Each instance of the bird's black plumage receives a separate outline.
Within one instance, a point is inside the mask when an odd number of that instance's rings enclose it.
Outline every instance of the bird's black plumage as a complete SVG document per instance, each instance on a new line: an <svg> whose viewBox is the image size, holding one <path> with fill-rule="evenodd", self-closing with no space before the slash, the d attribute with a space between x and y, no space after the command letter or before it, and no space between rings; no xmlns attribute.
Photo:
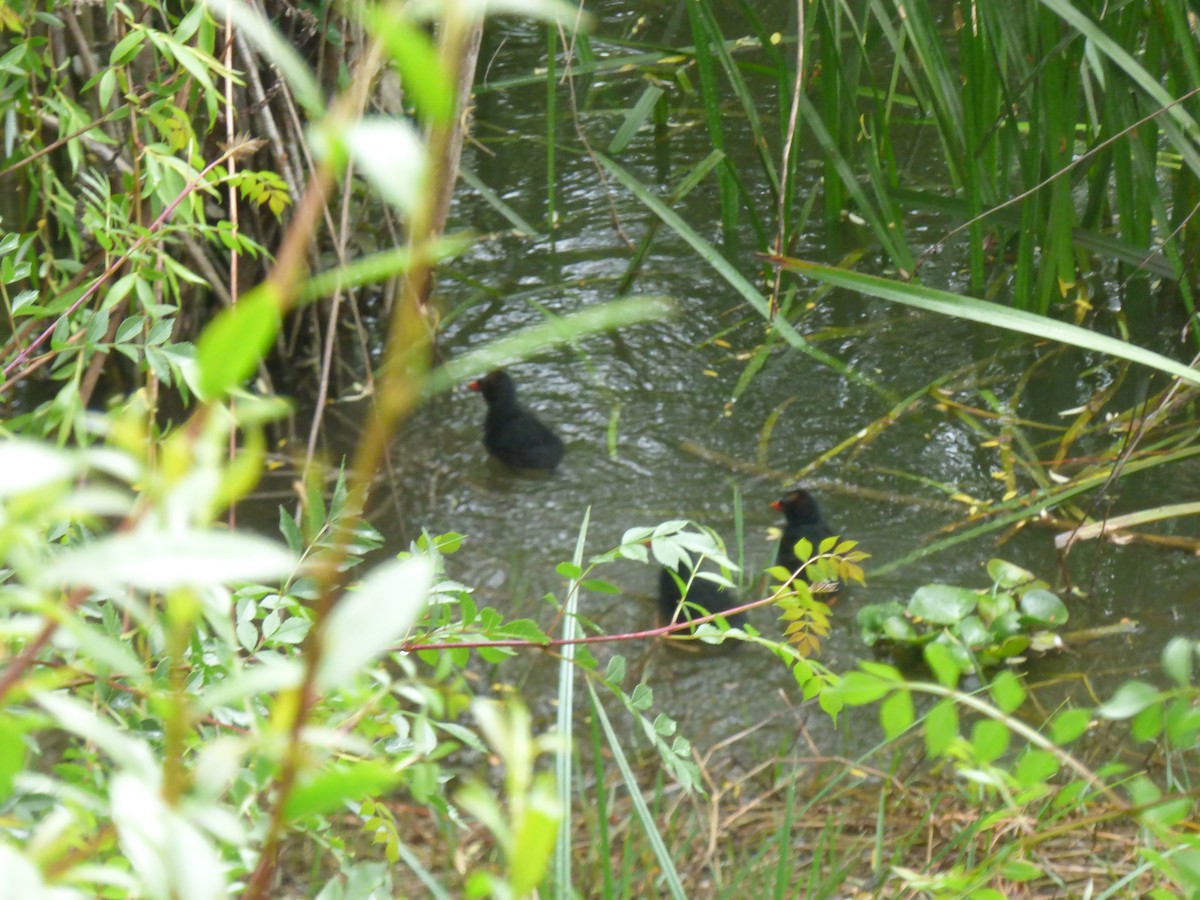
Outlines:
<svg viewBox="0 0 1200 900"><path fill-rule="evenodd" d="M793 573L803 564L795 555L795 544L802 539L808 540L815 556L821 541L833 534L823 519L818 504L811 494L802 489L794 489L770 505L787 518L776 557L776 564ZM801 575L811 582L807 569Z"/></svg>
<svg viewBox="0 0 1200 900"><path fill-rule="evenodd" d="M515 384L510 376L502 370L496 370L481 379L469 383L469 389L482 393L487 405L483 441L486 447L497 459L514 468L549 470L556 468L564 456L564 446L559 437L517 401Z"/></svg>
<svg viewBox="0 0 1200 900"><path fill-rule="evenodd" d="M674 572L687 588L687 604L680 609L684 596L679 583L668 568L662 567L659 574L659 613L664 624L693 620L709 613L721 613L739 605L741 601L733 589L720 586L709 580L697 577L688 584L691 572L681 563ZM730 626L736 628L743 627L747 614L740 612L726 617ZM700 612L695 606L703 608L707 613Z"/></svg>

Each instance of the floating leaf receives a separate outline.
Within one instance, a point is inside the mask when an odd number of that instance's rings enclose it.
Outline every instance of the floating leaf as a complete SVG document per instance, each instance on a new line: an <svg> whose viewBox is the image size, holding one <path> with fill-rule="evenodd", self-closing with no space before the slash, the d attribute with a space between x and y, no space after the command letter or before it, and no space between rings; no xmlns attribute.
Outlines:
<svg viewBox="0 0 1200 900"><path fill-rule="evenodd" d="M1055 594L1040 588L1036 588L1023 593L1020 602L1020 607L1025 624L1034 624L1046 626L1062 625L1066 622L1069 616L1066 606Z"/></svg>
<svg viewBox="0 0 1200 900"><path fill-rule="evenodd" d="M936 625L954 625L975 610L979 596L976 592L965 588L941 584L923 585L915 591L909 603L909 611L913 616Z"/></svg>

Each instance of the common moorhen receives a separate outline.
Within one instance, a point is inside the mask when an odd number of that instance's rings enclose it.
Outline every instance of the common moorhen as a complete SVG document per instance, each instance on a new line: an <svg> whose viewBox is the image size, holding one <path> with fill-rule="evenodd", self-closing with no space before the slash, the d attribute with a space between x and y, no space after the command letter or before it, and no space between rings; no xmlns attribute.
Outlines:
<svg viewBox="0 0 1200 900"><path fill-rule="evenodd" d="M776 557L776 564L795 574L802 564L795 554L795 544L802 539L808 540L815 556L822 540L833 534L823 519L816 501L808 492L802 489L794 489L780 499L770 504L772 508L784 513L786 521ZM812 581L807 569L801 575L808 581Z"/></svg>
<svg viewBox="0 0 1200 900"><path fill-rule="evenodd" d="M562 441L545 425L519 404L516 398L516 387L510 376L503 370L495 370L483 378L469 382L468 389L482 393L488 408L484 426L484 444L491 454L504 463L515 468L552 470L561 462L564 452Z"/></svg>
<svg viewBox="0 0 1200 900"><path fill-rule="evenodd" d="M741 604L734 591L702 578L692 578L688 569L681 563L674 572L687 588L687 603L682 605L683 595L680 583L667 567L660 568L659 578L659 599L660 616L664 624L694 620L710 613L720 613ZM742 612L725 617L731 628L742 628L746 620L746 614ZM695 607L702 607L707 613L702 612Z"/></svg>

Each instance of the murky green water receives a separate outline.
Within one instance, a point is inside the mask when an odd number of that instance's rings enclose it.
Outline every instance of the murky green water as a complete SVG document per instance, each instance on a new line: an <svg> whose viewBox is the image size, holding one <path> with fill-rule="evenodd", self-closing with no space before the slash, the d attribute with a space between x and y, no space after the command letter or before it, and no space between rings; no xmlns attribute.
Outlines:
<svg viewBox="0 0 1200 900"><path fill-rule="evenodd" d="M767 506L787 485L704 460L681 447L685 441L749 463L758 460L764 426L777 415L765 447L764 468L793 472L889 411L881 397L797 353L779 349L728 414L724 411L745 359L762 339L761 320L668 229L663 228L634 290L676 298L676 318L593 338L509 367L524 401L559 432L568 446L565 464L550 478L519 476L489 459L481 443L482 400L464 389L422 408L395 443L393 497L381 495L375 521L397 550L424 530L464 532L470 539L449 564L454 577L478 587L480 601L547 624L555 617L543 594L564 595L554 565L570 558L585 510L591 509L588 549L598 553L614 545L627 527L686 515L717 529L734 548L734 492L745 504L747 581L774 558L768 531L780 518ZM502 234L507 224L470 189L461 189L453 217L457 225L489 234L454 268L495 294L443 277L439 303L454 314L440 337L443 351L451 356L531 323L609 300L631 254L612 222L636 242L652 216L616 185L607 188L589 159L560 152L557 190L560 225L553 242ZM859 540L877 565L901 557L933 541L963 515L950 509L880 499L871 491L945 502L946 495L897 471L997 502L1005 489L993 476L999 457L962 423L926 402L860 452L835 457L811 481L834 530ZM1031 348L966 324L834 292L797 320L802 334L837 334L819 345L902 397L945 373L981 361L978 379L1003 400L1011 395L1021 374L1045 348ZM1173 550L1092 544L1074 551L1071 576L1089 594L1071 599L1072 628L1104 624L1128 615L1145 626L1134 638L1110 638L1032 667L1034 677L1062 672L1127 676L1154 662L1165 639L1193 627L1200 578L1194 560ZM748 754L777 749L795 739L805 714L791 676L772 656L749 649L717 656L684 653L655 642L598 650L600 658L619 651L647 671L659 707L680 719L683 731L704 749L763 721L771 724L742 743ZM998 549L990 535L878 577L842 600L822 659L836 671L871 653L859 640L853 614L865 603L906 598L917 585L937 581L984 587L986 560L997 554L1060 582L1051 529L1027 527ZM486 149L469 149L465 162L522 215L537 223L545 213L542 87L482 98L476 131ZM669 145L656 148L645 130L620 160L638 179L663 193L711 148L697 113L675 110ZM649 627L654 621L654 569L629 564L610 569L607 577L627 590L623 596L586 595L582 612L612 633ZM1019 414L1061 424L1056 412L1085 402L1098 382L1076 354L1044 370L1025 395ZM1178 466L1123 481L1113 494L1112 514L1196 496L1198 469ZM630 101L641 82L624 76L592 82L594 93L581 96L583 130L602 147L620 123L603 110ZM690 195L679 212L707 238L720 245L715 186L710 180ZM510 34L492 69L495 76L540 59L543 38L528 31ZM545 664L516 659L501 676L548 700L554 689ZM965 290L964 262L949 249L933 257L922 272L929 284ZM751 174L750 148L733 117L726 122L739 171ZM814 230L796 252L803 257L834 262L824 234ZM913 234L935 240L956 223L914 220ZM768 635L780 631L771 610L757 610L751 620ZM744 272L755 275L748 250L732 252ZM771 219L767 192L752 183L765 218ZM978 392L961 389L955 399L978 406ZM841 240L871 241L851 229Z"/></svg>

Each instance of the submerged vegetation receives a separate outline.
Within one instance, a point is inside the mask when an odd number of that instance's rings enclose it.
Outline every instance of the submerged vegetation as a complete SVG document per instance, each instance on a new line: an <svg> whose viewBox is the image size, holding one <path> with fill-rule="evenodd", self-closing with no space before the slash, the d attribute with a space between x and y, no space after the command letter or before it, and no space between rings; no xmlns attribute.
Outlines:
<svg viewBox="0 0 1200 900"><path fill-rule="evenodd" d="M5 307L0 465L0 891L21 897L524 896L843 896L1196 895L1200 884L1193 797L1200 724L1195 637L1175 637L1148 678L1046 702L1021 664L1082 592L996 560L987 591L931 582L909 601L861 608L864 635L909 646L917 667L864 659L840 672L819 657L836 616L830 589L920 567L974 539L1047 523L1058 530L1062 569L1082 541L1147 539L1195 551L1195 540L1145 529L1200 513L1190 500L1108 517L1111 489L1137 473L1185 470L1195 447L1197 204L1200 200L1200 59L1197 16L1187 2L797 3L790 10L689 0L661 16L604 22L557 0L497 3L520 19L482 22L484 4L91 4L1 0L0 296ZM745 562L743 510L735 493L736 553L690 514L627 530L603 551L586 508L571 511L578 538L538 616L515 617L454 575L463 533L379 534L373 492L397 431L454 386L555 347L679 314L669 298L632 294L666 241L730 289L725 329L710 344L730 351L730 406L754 393L773 361L800 356L873 404L811 459L771 467L772 437L790 397L758 422L760 458L749 464L687 440L681 450L751 477L812 484L819 468L851 463L897 428L956 426L992 461L996 498L912 469L889 473L955 513L938 538L892 558L845 532L786 542L766 579ZM450 211L456 183L471 186L488 215L554 254L565 206L561 174L576 163L599 186L627 254L601 279L607 299L561 314L526 294L534 324L497 326L463 352L446 352L444 330L468 311L441 296L473 244ZM664 634L717 655L734 647L775 657L791 682L782 706L812 753L764 751L739 769L719 751L756 734L758 722L717 747L700 743L657 700L639 652ZM819 310L849 292L1037 338L1001 346L914 389L852 355ZM536 216L462 162L464 144L511 139L481 108L498 94L544 105L545 138L517 178L546 175ZM666 571L689 615L639 632L609 634L580 598L619 596L630 564ZM700 129L706 150L651 181L628 150ZM1041 373L1069 369L1071 410L1037 415L1026 408ZM877 740L852 758L812 742L808 713ZM369 397L344 463L326 419L335 398ZM269 537L257 493L277 467L288 472L288 493ZM708 610L687 603L695 578L739 591L740 605ZM552 706L510 667L537 655L556 672ZM1001 389L991 367L1006 353L1028 359L1025 374ZM737 616L762 606L778 620L771 632ZM714 200L702 222L684 201L701 190ZM528 66L508 43L543 54Z"/></svg>

